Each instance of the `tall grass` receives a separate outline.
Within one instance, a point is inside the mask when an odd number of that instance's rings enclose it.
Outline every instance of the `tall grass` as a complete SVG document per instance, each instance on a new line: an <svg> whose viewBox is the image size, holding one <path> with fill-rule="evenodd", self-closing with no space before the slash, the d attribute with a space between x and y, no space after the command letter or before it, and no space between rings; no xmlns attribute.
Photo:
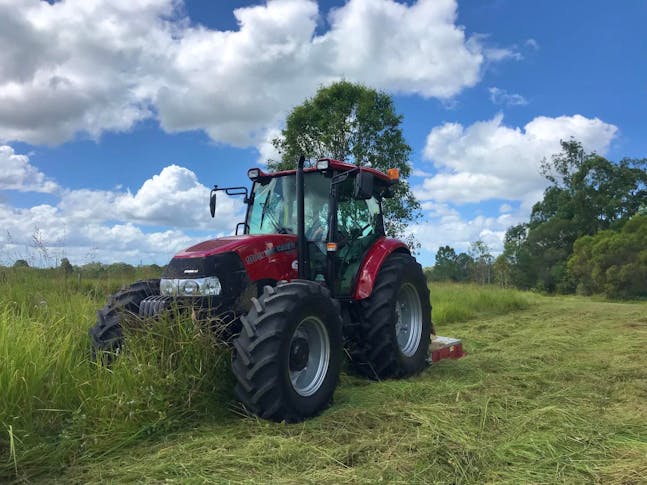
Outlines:
<svg viewBox="0 0 647 485"><path fill-rule="evenodd" d="M0 288L0 400L0 483L15 473L36 474L65 466L72 462L101 455L148 436L161 435L198 416L216 418L224 414L230 397L231 381L228 370L228 352L214 337L211 331L205 331L186 316L147 323L145 328L134 329L129 336L127 348L110 368L92 363L87 331L94 321L94 314L105 294L116 289L115 281L94 281L82 283L56 276L44 279L39 271L10 271Z"/></svg>
<svg viewBox="0 0 647 485"><path fill-rule="evenodd" d="M535 295L515 290L504 290L495 286L482 286L471 284L431 283L430 288L433 318L435 322L441 324L465 321L479 317L484 317L508 313L509 312L528 308L536 299Z"/></svg>

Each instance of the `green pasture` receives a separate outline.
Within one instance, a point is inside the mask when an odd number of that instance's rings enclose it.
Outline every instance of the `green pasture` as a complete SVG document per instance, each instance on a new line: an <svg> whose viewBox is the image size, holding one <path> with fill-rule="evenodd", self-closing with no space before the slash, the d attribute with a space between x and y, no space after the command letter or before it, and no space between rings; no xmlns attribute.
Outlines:
<svg viewBox="0 0 647 485"><path fill-rule="evenodd" d="M317 418L295 425L273 423L245 416L233 400L228 349L188 319L165 320L133 329L125 351L110 369L91 363L87 331L106 296L126 282L124 278L82 279L58 272L25 268L1 270L0 279L0 482L113 483L210 483L214 482L347 483L383 481L397 483L646 483L647 471L647 303L618 303L575 297L548 297L491 287L439 284L430 286L438 334L463 338L468 357L434 364L420 375L407 380L372 382L344 373L332 407Z"/></svg>

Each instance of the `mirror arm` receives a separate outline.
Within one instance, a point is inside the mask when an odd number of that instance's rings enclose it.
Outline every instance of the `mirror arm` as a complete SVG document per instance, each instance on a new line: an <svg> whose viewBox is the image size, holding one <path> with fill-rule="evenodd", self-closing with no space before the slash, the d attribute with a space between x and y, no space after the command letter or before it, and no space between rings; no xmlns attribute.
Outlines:
<svg viewBox="0 0 647 485"><path fill-rule="evenodd" d="M342 172L338 174L333 177L331 183L332 185L336 185L343 182L351 175L358 171L359 171L359 167L356 167L352 169L345 172Z"/></svg>

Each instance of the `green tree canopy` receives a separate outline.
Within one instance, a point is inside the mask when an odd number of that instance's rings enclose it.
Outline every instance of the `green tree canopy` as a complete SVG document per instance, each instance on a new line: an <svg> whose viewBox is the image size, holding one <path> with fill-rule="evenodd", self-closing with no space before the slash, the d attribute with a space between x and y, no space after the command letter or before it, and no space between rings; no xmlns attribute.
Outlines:
<svg viewBox="0 0 647 485"><path fill-rule="evenodd" d="M61 259L60 267L64 274L71 274L74 270L74 269L68 258L65 257Z"/></svg>
<svg viewBox="0 0 647 485"><path fill-rule="evenodd" d="M616 164L595 153L585 153L579 142L572 140L561 142L562 152L542 163L542 173L550 183L544 194L543 200L534 205L529 223L509 228L506 238L504 254L515 267L512 277L520 287L536 287L550 291L573 291L576 282L570 279L567 271L566 262L573 251L573 244L578 238L611 228L619 228L643 207L647 204L647 159L624 159Z"/></svg>
<svg viewBox="0 0 647 485"><path fill-rule="evenodd" d="M296 161L301 154L311 161L327 157L362 166L368 165L383 171L394 167L400 169L400 182L395 189L395 197L384 201L385 224L388 235L402 237L405 233L406 224L419 217L420 205L414 196L407 181L412 169L408 160L412 149L405 141L401 128L402 116L396 113L391 97L386 94L364 86L344 81L340 81L329 86L320 88L313 98L308 99L293 109L286 119L286 126L280 137L273 140L273 144L281 156L281 160L268 160L268 168L275 170L295 168Z"/></svg>
<svg viewBox="0 0 647 485"><path fill-rule="evenodd" d="M24 259L19 259L15 261L13 265L14 268L18 268L29 267L29 263Z"/></svg>
<svg viewBox="0 0 647 485"><path fill-rule="evenodd" d="M575 241L573 254L568 261L568 268L570 272L578 281L578 291L585 294L598 293L604 293L611 297L647 297L647 215L636 215L624 225L620 231L607 230L600 232L594 236L584 236Z"/></svg>
<svg viewBox="0 0 647 485"><path fill-rule="evenodd" d="M430 275L431 279L437 281L453 281L460 282L469 280L473 276L475 267L474 260L471 256L465 253L461 253L457 254L453 247L447 246L440 247L435 256L435 264Z"/></svg>

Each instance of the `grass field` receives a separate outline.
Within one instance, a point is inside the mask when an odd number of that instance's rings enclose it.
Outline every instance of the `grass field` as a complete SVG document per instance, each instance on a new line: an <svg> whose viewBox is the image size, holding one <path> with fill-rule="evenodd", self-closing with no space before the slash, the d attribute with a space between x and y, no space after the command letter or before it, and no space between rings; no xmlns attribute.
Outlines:
<svg viewBox="0 0 647 485"><path fill-rule="evenodd" d="M437 362L416 378L400 381L371 382L344 374L332 407L319 417L297 425L277 424L242 416L232 399L227 350L188 321L162 322L132 334L128 351L111 370L90 364L87 331L106 295L121 285L121 280L78 280L53 273L6 270L0 281L0 482L123 483L128 481L197 483L212 482L255 482L324 483L388 481L398 483L647 483L647 303L615 303L579 298L550 298L513 291L469 286L433 285L431 290L438 333L462 338L469 355L462 360Z"/></svg>

